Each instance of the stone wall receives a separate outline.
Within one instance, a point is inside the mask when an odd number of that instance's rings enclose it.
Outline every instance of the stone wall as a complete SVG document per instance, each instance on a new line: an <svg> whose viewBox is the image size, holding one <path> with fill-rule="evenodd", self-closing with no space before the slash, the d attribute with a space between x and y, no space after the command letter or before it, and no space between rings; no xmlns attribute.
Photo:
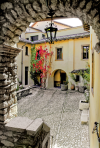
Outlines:
<svg viewBox="0 0 100 148"><path fill-rule="evenodd" d="M39 118L34 121L29 119L25 117L16 117L17 115L17 99L16 95L17 81L17 68L16 57L17 55L20 51L20 49L14 48L10 46L4 45L0 45L0 148L34 148L49 148L50 144L50 128ZM27 89L25 93L23 93L24 96L26 92L30 90L31 89Z"/></svg>
<svg viewBox="0 0 100 148"><path fill-rule="evenodd" d="M4 126L0 126L0 148L50 148L50 128L43 122L41 118L39 118L35 120L34 121L29 119L26 117L17 117L13 119L10 122Z"/></svg>
<svg viewBox="0 0 100 148"><path fill-rule="evenodd" d="M17 68L16 57L17 55L20 51L20 49L14 48L10 46L5 45L1 45L0 48L0 124L4 124L6 123L12 118L16 116L17 116L17 99L16 95L17 79Z"/></svg>

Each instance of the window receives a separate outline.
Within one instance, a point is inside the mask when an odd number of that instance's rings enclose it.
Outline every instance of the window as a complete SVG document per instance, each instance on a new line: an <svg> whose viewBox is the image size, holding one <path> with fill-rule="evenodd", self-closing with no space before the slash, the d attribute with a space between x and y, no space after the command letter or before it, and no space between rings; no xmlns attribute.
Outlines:
<svg viewBox="0 0 100 148"><path fill-rule="evenodd" d="M29 38L26 38L26 40L29 40Z"/></svg>
<svg viewBox="0 0 100 148"><path fill-rule="evenodd" d="M62 59L62 48L57 48L57 59Z"/></svg>
<svg viewBox="0 0 100 148"><path fill-rule="evenodd" d="M25 67L25 85L28 85L28 67Z"/></svg>
<svg viewBox="0 0 100 148"><path fill-rule="evenodd" d="M42 34L42 38L44 39L45 38L45 34Z"/></svg>
<svg viewBox="0 0 100 148"><path fill-rule="evenodd" d="M25 54L26 55L28 55L28 47L26 45Z"/></svg>
<svg viewBox="0 0 100 148"><path fill-rule="evenodd" d="M83 59L88 59L89 57L89 46L83 46Z"/></svg>
<svg viewBox="0 0 100 148"><path fill-rule="evenodd" d="M80 80L80 76L78 75L76 75L76 80L74 81L79 82Z"/></svg>
<svg viewBox="0 0 100 148"><path fill-rule="evenodd" d="M38 40L38 35L34 36L31 36L31 41L35 41Z"/></svg>

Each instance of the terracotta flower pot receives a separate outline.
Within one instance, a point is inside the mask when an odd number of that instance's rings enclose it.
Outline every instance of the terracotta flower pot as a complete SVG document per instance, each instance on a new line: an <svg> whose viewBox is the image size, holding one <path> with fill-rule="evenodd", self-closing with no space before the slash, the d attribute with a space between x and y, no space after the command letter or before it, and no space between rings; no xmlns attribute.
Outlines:
<svg viewBox="0 0 100 148"><path fill-rule="evenodd" d="M71 84L71 90L75 90L75 85L73 84Z"/></svg>

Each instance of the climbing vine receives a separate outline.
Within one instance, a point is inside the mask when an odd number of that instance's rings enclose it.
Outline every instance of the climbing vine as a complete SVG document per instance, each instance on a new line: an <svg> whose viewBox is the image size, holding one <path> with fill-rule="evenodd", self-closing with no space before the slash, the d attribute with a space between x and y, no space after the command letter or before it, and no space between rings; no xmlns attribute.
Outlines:
<svg viewBox="0 0 100 148"><path fill-rule="evenodd" d="M35 80L36 76L36 73L39 73L40 75L42 87L46 88L46 83L47 75L50 74L51 74L50 69L51 65L50 67L50 60L52 56L53 52L48 52L48 51L46 44L44 50L42 46L40 46L37 48L35 48L35 45L32 49L31 47L31 70L30 75L31 73L31 78Z"/></svg>

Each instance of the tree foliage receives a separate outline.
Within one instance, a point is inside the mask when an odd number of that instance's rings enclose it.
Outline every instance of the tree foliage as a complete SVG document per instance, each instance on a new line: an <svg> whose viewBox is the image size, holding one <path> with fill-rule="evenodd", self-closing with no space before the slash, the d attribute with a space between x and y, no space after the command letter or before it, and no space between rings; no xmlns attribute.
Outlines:
<svg viewBox="0 0 100 148"><path fill-rule="evenodd" d="M69 74L70 78L76 82L76 78L74 74L70 72Z"/></svg>

